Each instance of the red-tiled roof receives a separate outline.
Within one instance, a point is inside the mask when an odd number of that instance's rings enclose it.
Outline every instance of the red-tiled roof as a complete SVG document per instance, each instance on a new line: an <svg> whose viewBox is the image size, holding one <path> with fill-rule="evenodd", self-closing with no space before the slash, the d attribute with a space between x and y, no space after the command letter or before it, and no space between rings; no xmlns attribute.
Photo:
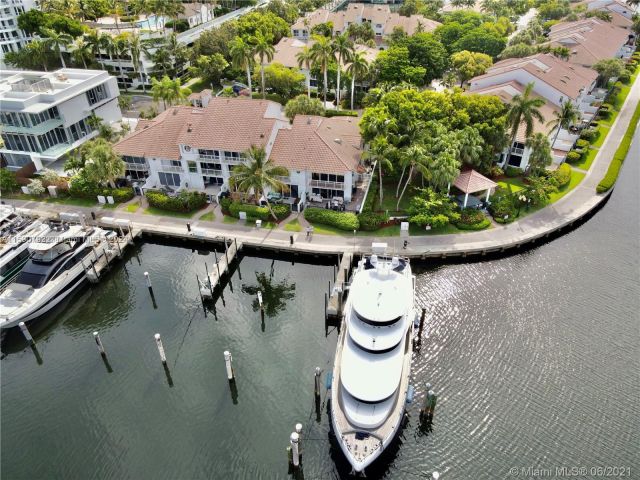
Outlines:
<svg viewBox="0 0 640 480"><path fill-rule="evenodd" d="M497 184L474 170L467 170L462 172L454 182L453 185L459 189L464 193L473 193L490 189L496 187Z"/></svg>

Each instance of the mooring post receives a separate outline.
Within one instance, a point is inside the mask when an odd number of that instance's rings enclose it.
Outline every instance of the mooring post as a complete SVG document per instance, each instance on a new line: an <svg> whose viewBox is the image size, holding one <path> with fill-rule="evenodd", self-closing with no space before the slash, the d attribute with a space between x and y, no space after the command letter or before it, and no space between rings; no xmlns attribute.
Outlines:
<svg viewBox="0 0 640 480"><path fill-rule="evenodd" d="M439 472L435 471L432 474L431 479L434 480L439 480L440 476Z"/></svg>
<svg viewBox="0 0 640 480"><path fill-rule="evenodd" d="M224 351L225 366L226 368L227 377L229 381L233 381L234 379L234 374L232 364L232 356L230 352L228 351Z"/></svg>
<svg viewBox="0 0 640 480"><path fill-rule="evenodd" d="M263 298L262 293L263 292L259 291L257 293L257 298L260 310L263 311L264 309L263 302Z"/></svg>
<svg viewBox="0 0 640 480"><path fill-rule="evenodd" d="M105 351L98 332L94 330L93 335L94 339L98 349L99 353L104 357L106 356L106 352Z"/></svg>
<svg viewBox="0 0 640 480"><path fill-rule="evenodd" d="M30 346L31 346L35 345L35 342L28 329L25 323L26 322L20 322L19 325L20 330L21 330L23 335L27 341Z"/></svg>
<svg viewBox="0 0 640 480"><path fill-rule="evenodd" d="M99 259L99 257L95 248L96 247L92 247L92 251L93 251L95 258L96 263Z"/></svg>
<svg viewBox="0 0 640 480"><path fill-rule="evenodd" d="M422 310L419 325L418 334L418 338L421 338L422 336L423 329L424 323L426 316L426 308L423 307Z"/></svg>
<svg viewBox="0 0 640 480"><path fill-rule="evenodd" d="M97 271L95 267L95 263L93 263L92 266L93 272L97 283L98 277Z"/></svg>
<svg viewBox="0 0 640 480"><path fill-rule="evenodd" d="M321 371L320 367L316 367L314 377L314 393L315 397L320 397Z"/></svg>
<svg viewBox="0 0 640 480"><path fill-rule="evenodd" d="M206 279L209 283L209 289L212 297L213 299L213 283L208 272L208 268L205 260L204 264L205 264L206 275Z"/></svg>
<svg viewBox="0 0 640 480"><path fill-rule="evenodd" d="M328 295L329 294L325 293L324 311L324 315L325 321L325 323L328 317L327 313L328 303Z"/></svg>
<svg viewBox="0 0 640 480"><path fill-rule="evenodd" d="M421 408L420 412L420 416L424 415L426 412L428 404L428 402L429 390L430 392L432 387L431 383L427 382L425 385L425 391L426 393L422 408Z"/></svg>
<svg viewBox="0 0 640 480"><path fill-rule="evenodd" d="M145 281L147 287L151 295L153 295L152 283L151 282L150 278L149 273L145 271L144 273Z"/></svg>
<svg viewBox="0 0 640 480"><path fill-rule="evenodd" d="M292 461L294 468L298 468L300 463L299 452L299 436L296 432L292 432L290 437L290 441L292 456Z"/></svg>
<svg viewBox="0 0 640 480"><path fill-rule="evenodd" d="M290 235L290 246L293 246L294 242L294 239L293 235Z"/></svg>
<svg viewBox="0 0 640 480"><path fill-rule="evenodd" d="M191 226L189 222L186 223L187 231L190 232L191 232Z"/></svg>
<svg viewBox="0 0 640 480"><path fill-rule="evenodd" d="M164 348L162 343L160 334L156 333L154 336L160 356L161 360L165 366L167 362Z"/></svg>
<svg viewBox="0 0 640 480"><path fill-rule="evenodd" d="M120 245L120 240L118 239L116 239L116 244L118 248L118 253L119 257L122 257L122 251Z"/></svg>
<svg viewBox="0 0 640 480"><path fill-rule="evenodd" d="M234 241L235 248L236 252L235 252L237 256L238 250L237 244L237 240L234 236L233 242Z"/></svg>
<svg viewBox="0 0 640 480"><path fill-rule="evenodd" d="M225 253L225 255L227 271L229 271L229 267L228 250L228 246L226 240L226 236L224 239Z"/></svg>
<svg viewBox="0 0 640 480"><path fill-rule="evenodd" d="M120 236L124 238L124 233L121 225L118 225L119 230L120 234Z"/></svg>
<svg viewBox="0 0 640 480"><path fill-rule="evenodd" d="M298 435L299 451L303 450L302 449L302 441L301 443L302 437L302 430L303 426L301 423L297 423L295 426L295 431Z"/></svg>

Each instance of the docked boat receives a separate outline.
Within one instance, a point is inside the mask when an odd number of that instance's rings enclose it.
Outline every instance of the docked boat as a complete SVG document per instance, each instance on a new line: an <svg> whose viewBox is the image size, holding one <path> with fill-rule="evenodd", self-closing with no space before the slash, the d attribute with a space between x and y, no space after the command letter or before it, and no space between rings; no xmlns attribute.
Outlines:
<svg viewBox="0 0 640 480"><path fill-rule="evenodd" d="M0 295L0 329L12 328L20 322L27 322L41 316L58 304L86 280L85 269L94 260L90 257L94 248L102 253L108 246L107 236L108 232L98 228L85 227L78 225L69 226L64 224L50 228L46 235L29 244L30 258L14 281L8 285Z"/></svg>
<svg viewBox="0 0 640 480"><path fill-rule="evenodd" d="M2 237L2 245L0 248L0 288L11 281L21 270L28 260L31 254L28 247L32 240L45 235L49 230L49 226L37 220L29 222L22 228L11 230L7 236Z"/></svg>
<svg viewBox="0 0 640 480"><path fill-rule="evenodd" d="M331 416L336 439L355 472L363 472L394 439L400 427L405 410L411 365L414 318L414 294L415 282L408 259L374 254L360 261L354 274L344 311L345 315L335 354L331 392Z"/></svg>

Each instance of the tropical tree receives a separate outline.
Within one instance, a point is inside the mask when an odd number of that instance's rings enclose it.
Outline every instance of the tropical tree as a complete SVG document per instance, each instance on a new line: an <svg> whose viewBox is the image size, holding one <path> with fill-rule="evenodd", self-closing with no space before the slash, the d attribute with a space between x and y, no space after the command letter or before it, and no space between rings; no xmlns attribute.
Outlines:
<svg viewBox="0 0 640 480"><path fill-rule="evenodd" d="M355 85L356 79L360 79L365 78L369 71L369 64L363 52L356 52L351 56L350 63L347 67L347 72L351 77L351 111L354 107Z"/></svg>
<svg viewBox="0 0 640 480"><path fill-rule="evenodd" d="M304 68L306 70L306 74L307 96L310 97L311 95L311 67L313 60L313 53L308 46L304 46L302 50L297 53L296 56L297 61L300 68Z"/></svg>
<svg viewBox="0 0 640 480"><path fill-rule="evenodd" d="M49 46L58 54L62 67L66 69L66 65L61 51L61 47L65 47L69 45L74 39L68 34L64 33L59 33L54 30L50 28L44 27L40 30L44 37L43 41Z"/></svg>
<svg viewBox="0 0 640 480"><path fill-rule="evenodd" d="M341 74L343 62L349 61L354 52L354 46L353 42L346 33L336 36L332 41L332 48L337 58L337 75L336 98L337 109L341 108L340 107L341 83Z"/></svg>
<svg viewBox="0 0 640 480"><path fill-rule="evenodd" d="M313 38L315 42L311 48L312 56L314 65L319 67L323 73L323 100L325 104L327 100L328 68L330 63L335 60L333 47L330 39L324 36L314 35Z"/></svg>
<svg viewBox="0 0 640 480"><path fill-rule="evenodd" d="M285 114L292 122L297 114L308 115L316 115L320 116L325 114L325 109L322 103L319 99L313 98L304 95L300 95L288 101L285 107Z"/></svg>
<svg viewBox="0 0 640 480"><path fill-rule="evenodd" d="M601 84L606 86L612 77L619 77L625 71L624 62L619 59L604 59L595 63L592 67L600 76L600 80Z"/></svg>
<svg viewBox="0 0 640 480"><path fill-rule="evenodd" d="M389 144L388 140L381 136L377 136L371 143L368 150L364 152L364 158L377 163L378 168L379 188L379 205L382 206L383 196L383 191L382 172L383 168L387 171L393 170L393 163L388 159L393 149L393 146Z"/></svg>
<svg viewBox="0 0 640 480"><path fill-rule="evenodd" d="M549 141L548 136L543 133L539 132L526 139L526 145L531 150L529 158L528 169L531 171L536 172L543 169L548 166L551 165L552 161L551 147Z"/></svg>
<svg viewBox="0 0 640 480"><path fill-rule="evenodd" d="M254 63L254 56L252 47L248 44L240 37L236 37L231 43L230 48L230 54L232 59L232 63L235 68L238 68L246 71L248 86L250 94L252 96L251 68Z"/></svg>
<svg viewBox="0 0 640 480"><path fill-rule="evenodd" d="M211 84L219 84L221 78L225 69L230 65L221 53L216 53L207 56L201 55L195 60L195 64L189 68L196 77L199 77Z"/></svg>
<svg viewBox="0 0 640 480"><path fill-rule="evenodd" d="M561 109L553 112L554 118L546 124L551 127L550 133L555 130L555 134L551 146L553 147L562 128L567 129L580 118L580 112L571 101L568 100L561 104Z"/></svg>
<svg viewBox="0 0 640 480"><path fill-rule="evenodd" d="M98 138L90 142L90 146L86 150L86 160L83 171L89 180L98 183L106 183L113 188L115 187L115 180L120 177L124 176L126 167L124 162L121 157L114 152L110 143L103 138Z"/></svg>
<svg viewBox="0 0 640 480"><path fill-rule="evenodd" d="M85 37L77 37L71 45L71 54L75 61L82 64L85 69L89 68L87 67L87 61L91 62L92 58L92 46L88 42Z"/></svg>
<svg viewBox="0 0 640 480"><path fill-rule="evenodd" d="M141 68L141 58L143 51L143 49L139 35L134 33L129 37L128 47L129 51L132 61L134 72L134 74L138 75L140 82L142 86L143 92L146 92L146 87L144 78L142 74Z"/></svg>
<svg viewBox="0 0 640 480"><path fill-rule="evenodd" d="M166 75L160 80L152 79L152 86L151 91L153 99L157 101L161 99L166 110L167 105L171 106L176 101L184 100L191 92L189 88L182 87L180 79L172 79Z"/></svg>
<svg viewBox="0 0 640 480"><path fill-rule="evenodd" d="M465 50L455 53L451 56L451 64L460 81L461 88L466 81L476 76L484 74L493 64L492 58L488 55L481 53L480 53Z"/></svg>
<svg viewBox="0 0 640 480"><path fill-rule="evenodd" d="M467 126L457 132L457 137L459 148L459 159L462 163L470 165L478 165L481 161L484 150L484 140L476 128L469 126Z"/></svg>
<svg viewBox="0 0 640 480"><path fill-rule="evenodd" d="M262 99L266 98L265 89L265 78L264 71L266 62L272 62L275 50L270 38L267 38L259 32L254 39L254 44L253 53L258 56L260 63L261 75L261 79Z"/></svg>
<svg viewBox="0 0 640 480"><path fill-rule="evenodd" d="M508 108L507 115L507 126L510 130L511 134L507 157L504 165L508 165L511 156L512 146L516 138L519 129L524 123L525 129L525 138L529 137L533 134L534 120L544 122L544 118L539 110L545 103L545 100L539 97L532 97L534 82L527 84L522 94L518 94L513 97Z"/></svg>
<svg viewBox="0 0 640 480"><path fill-rule="evenodd" d="M251 146L244 154L247 159L246 163L235 166L232 171L229 180L229 184L231 188L236 188L246 193L253 192L256 198L256 203L260 201L264 194L266 189L278 191L283 191L287 190L287 185L275 177L289 175L289 171L284 167L274 165L271 160L267 158L265 149L260 147ZM278 220L268 200L265 195L267 207L274 220Z"/></svg>

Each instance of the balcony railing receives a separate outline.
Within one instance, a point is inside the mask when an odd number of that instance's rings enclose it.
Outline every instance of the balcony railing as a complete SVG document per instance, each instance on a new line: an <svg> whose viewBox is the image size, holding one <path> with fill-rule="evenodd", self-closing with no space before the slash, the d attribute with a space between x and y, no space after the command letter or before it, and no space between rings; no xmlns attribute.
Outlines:
<svg viewBox="0 0 640 480"><path fill-rule="evenodd" d="M247 158L243 157L236 157L226 156L226 155L222 157L222 161L229 164L240 164L245 162Z"/></svg>
<svg viewBox="0 0 640 480"><path fill-rule="evenodd" d="M310 184L311 187L322 188L342 190L344 189L344 182L327 181L319 180L312 180L311 179Z"/></svg>
<svg viewBox="0 0 640 480"><path fill-rule="evenodd" d="M219 162L221 160L221 156L217 155L213 155L199 154L199 158L205 160L214 160Z"/></svg>
<svg viewBox="0 0 640 480"><path fill-rule="evenodd" d="M140 171L145 172L149 170L149 166L144 164L139 164L125 163L126 167L127 170L134 171Z"/></svg>
<svg viewBox="0 0 640 480"><path fill-rule="evenodd" d="M275 179L280 181L286 184L289 184L291 181L289 176L274 176Z"/></svg>
<svg viewBox="0 0 640 480"><path fill-rule="evenodd" d="M182 167L180 166L169 166L161 165L160 167L160 171L167 172L183 173L184 171Z"/></svg>
<svg viewBox="0 0 640 480"><path fill-rule="evenodd" d="M223 176L223 172L222 170L201 168L202 175L214 176L218 177Z"/></svg>

